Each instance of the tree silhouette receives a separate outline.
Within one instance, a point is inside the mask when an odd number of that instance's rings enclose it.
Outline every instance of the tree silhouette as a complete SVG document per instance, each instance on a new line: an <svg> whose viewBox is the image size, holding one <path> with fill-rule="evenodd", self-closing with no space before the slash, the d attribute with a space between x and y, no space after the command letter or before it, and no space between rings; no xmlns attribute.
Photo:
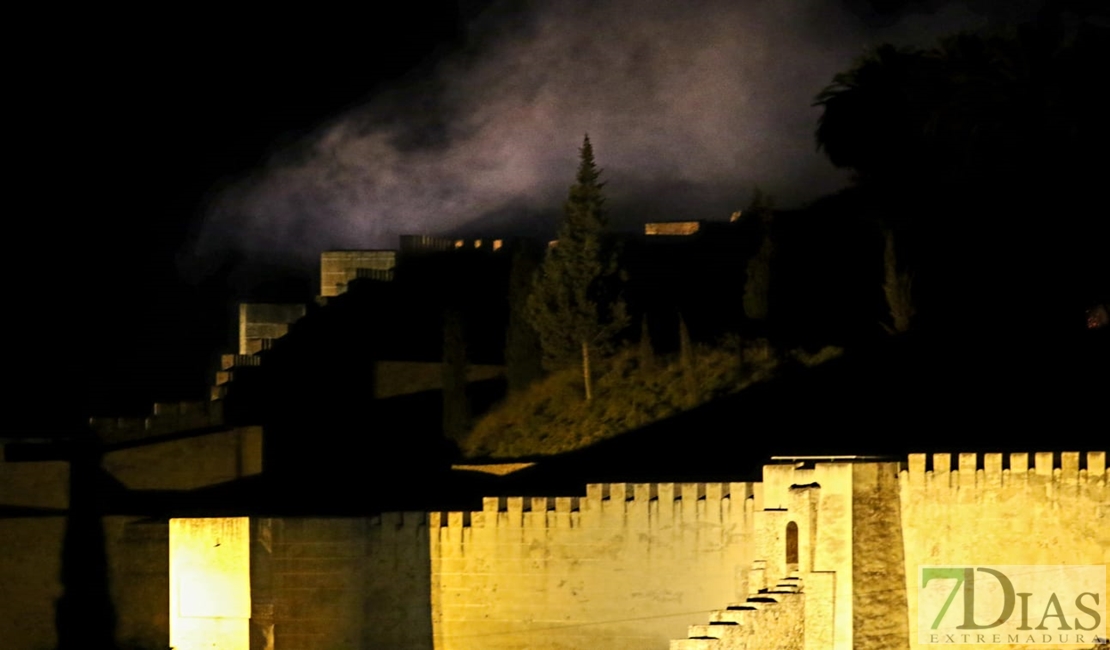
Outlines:
<svg viewBox="0 0 1110 650"><path fill-rule="evenodd" d="M891 320L891 325L883 324L890 334L903 333L909 330L915 311L912 294L912 276L908 271L899 268L893 233L889 229L885 233L884 264L884 279L883 288L887 303Z"/></svg>
<svg viewBox="0 0 1110 650"><path fill-rule="evenodd" d="M575 183L570 188L556 245L550 248L537 276L528 304L529 320L539 336L544 355L544 364L549 369L564 367L580 358L586 399L592 399L591 354L608 352L614 337L629 324L626 305L620 297L617 253L613 243L608 237L600 170L596 167L591 143L587 134L580 150L580 163Z"/></svg>
<svg viewBox="0 0 1110 650"><path fill-rule="evenodd" d="M945 322L958 329L993 322L991 315L1040 295L1035 313L1023 316L1022 323L1037 328L1062 326L1063 315L1098 292L1097 241L1105 241L1108 219L1089 206L1100 203L1098 166L1088 161L1103 157L1107 143L1104 119L1097 114L1094 90L1110 55L1104 27L1082 15L1074 25L1064 25L1058 13L1045 12L1034 22L993 32L963 33L944 38L930 48L911 50L882 45L840 75L814 99L822 109L815 142L835 166L853 170L857 187L866 190L886 223L899 233L899 258L905 249L913 260L923 315L936 322L938 304Z"/></svg>
<svg viewBox="0 0 1110 650"><path fill-rule="evenodd" d="M760 247L748 263L743 299L744 314L751 320L760 321L767 319L769 312L769 302L771 263L774 255L774 244L772 238L771 226L773 211L773 200L757 188L749 207L742 212L744 218L757 220L760 224L762 240Z"/></svg>

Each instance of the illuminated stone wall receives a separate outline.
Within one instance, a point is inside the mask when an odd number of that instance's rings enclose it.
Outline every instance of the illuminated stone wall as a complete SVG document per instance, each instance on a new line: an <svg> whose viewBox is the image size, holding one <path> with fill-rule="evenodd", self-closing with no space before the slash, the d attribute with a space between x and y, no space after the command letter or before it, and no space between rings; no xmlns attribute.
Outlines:
<svg viewBox="0 0 1110 650"><path fill-rule="evenodd" d="M787 463L764 466L760 497L753 506L752 562L748 593L733 603L720 602L708 618L709 624L690 626L687 639L675 639L670 647L675 650L740 650L754 643L768 643L785 650L851 650L856 646L852 604L854 595L858 543L853 528L859 509L860 486L866 486L877 465L827 461L806 468ZM886 501L897 501L896 485L892 478L886 491Z"/></svg>
<svg viewBox="0 0 1110 650"><path fill-rule="evenodd" d="M653 222L645 224L645 234L652 236L685 236L697 233L700 229L701 223L697 221L680 221L676 222Z"/></svg>
<svg viewBox="0 0 1110 650"><path fill-rule="evenodd" d="M350 251L326 251L321 254L320 270L321 276L320 295L326 297L334 297L346 292L348 284L359 276L359 269L378 271L393 271L397 262L397 250L352 250Z"/></svg>
<svg viewBox="0 0 1110 650"><path fill-rule="evenodd" d="M432 649L429 546L426 513L386 513L376 518L290 518L272 520L272 556L269 561L275 650L314 650L320 648L401 648L417 650Z"/></svg>
<svg viewBox="0 0 1110 650"><path fill-rule="evenodd" d="M175 645L185 649L202 638L238 648L248 636L248 618L271 623L275 650L324 647L487 648L673 648L677 650L742 648L753 639L773 639L776 647L812 650L918 647L916 585L921 564L1110 564L1110 501L1104 452L1090 453L911 455L906 463L819 462L813 465L767 464L761 483L594 484L579 497L487 498L480 512L384 514L380 517L204 520L180 523L173 554L169 523L132 517L106 517L104 523L110 584L120 642L153 647L164 645L176 619ZM0 521L0 630L6 648L49 648L55 643L54 604L62 592L60 558L66 519L61 515L18 516L12 508ZM0 463L0 505L67 508L65 463ZM155 475L170 453L147 468Z"/></svg>
<svg viewBox="0 0 1110 650"><path fill-rule="evenodd" d="M250 526L247 517L231 518L205 518L171 519L169 535L169 599L170 625L169 646L177 650L249 650L249 621L251 614L250 571Z"/></svg>
<svg viewBox="0 0 1110 650"><path fill-rule="evenodd" d="M773 593L755 595L755 601L711 613L709 625L691 626L688 638L672 641L671 650L744 648L748 639L758 638L784 649L919 648L916 599L921 565L984 565L1061 564L1110 566L1110 501L1104 452L1052 454L1028 454L961 454L911 455L906 463L819 463L811 470L778 465L764 467L763 510L755 512L753 594L762 586ZM786 545L784 530L792 522L798 526L799 581L804 622L801 639L789 627L796 610L784 584ZM982 649L1027 647L1018 645L973 645L959 647ZM768 596L780 602L757 602Z"/></svg>
<svg viewBox="0 0 1110 650"><path fill-rule="evenodd" d="M282 337L287 333L290 326L305 315L307 306L300 304L279 304L245 303L239 305L239 355L254 354L269 347L271 342Z"/></svg>
<svg viewBox="0 0 1110 650"><path fill-rule="evenodd" d="M752 514L757 496L751 483L597 484L588 486L584 497L487 498L482 511L431 514L432 599L433 625L437 650L508 648L662 648L717 607L745 598L751 559Z"/></svg>
<svg viewBox="0 0 1110 650"><path fill-rule="evenodd" d="M1080 453L1044 453L1028 454L983 454L933 455L932 470L926 472L926 455L910 455L907 471L901 472L901 513L906 556L906 588L909 610L909 633L912 649L929 647L918 645L917 598L920 565L969 564L1022 565L1027 564L1063 564L1110 565L1110 491L1107 486L1105 452L1085 453L1086 468L1080 469ZM978 650L1021 647L974 645Z"/></svg>

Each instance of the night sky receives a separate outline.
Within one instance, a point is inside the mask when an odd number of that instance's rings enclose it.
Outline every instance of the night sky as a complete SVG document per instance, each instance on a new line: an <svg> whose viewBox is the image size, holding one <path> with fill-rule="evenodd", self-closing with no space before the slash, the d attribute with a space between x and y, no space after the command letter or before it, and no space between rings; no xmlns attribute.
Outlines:
<svg viewBox="0 0 1110 650"><path fill-rule="evenodd" d="M83 394L71 423L92 415L142 413L152 399L199 399L209 379L197 357L233 337L230 300L307 292L319 250L330 247L392 247L401 233L548 233L553 229L584 132L589 132L606 178L616 225L630 227L650 218L722 218L745 205L757 184L789 208L844 186L848 177L817 152L812 137L820 111L810 106L814 96L865 49L884 41L921 46L948 32L1030 17L1040 2L934 2L853 0L524 2L410 0L391 9L389 19L304 8L297 13L245 16L154 13L140 18L107 14L72 15L53 37L72 54L44 75L33 75L55 135L69 181L63 191L49 182L43 196L72 215L71 239L80 253L53 283L82 292L84 312L30 289L58 315L58 333L31 322L19 362L30 396ZM65 387L38 390L63 374ZM55 222L44 218L45 238L54 234Z"/></svg>

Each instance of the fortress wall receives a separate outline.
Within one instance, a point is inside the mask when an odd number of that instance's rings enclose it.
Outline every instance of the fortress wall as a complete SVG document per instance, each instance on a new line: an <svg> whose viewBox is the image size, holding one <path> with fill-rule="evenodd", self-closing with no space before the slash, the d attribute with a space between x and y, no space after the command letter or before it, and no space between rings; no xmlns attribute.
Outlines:
<svg viewBox="0 0 1110 650"><path fill-rule="evenodd" d="M165 520L151 520L134 517L112 516L103 518L105 546L109 561L109 576L110 592L116 616L116 639L122 648L156 648L165 647L169 638L169 523Z"/></svg>
<svg viewBox="0 0 1110 650"><path fill-rule="evenodd" d="M900 473L905 569L911 648L918 648L917 597L920 565L1007 565L1040 564L1110 565L1110 492L1107 485L1106 452L1040 452L1033 454L960 454L910 455L908 469ZM977 650L1017 647L976 645Z"/></svg>
<svg viewBox="0 0 1110 650"><path fill-rule="evenodd" d="M326 251L321 254L320 270L321 276L320 296L333 297L345 292L349 283L359 276L359 269L365 269L386 272L394 270L397 262L397 250L364 250L360 251Z"/></svg>
<svg viewBox="0 0 1110 650"><path fill-rule="evenodd" d="M689 639L671 641L669 650L699 650L707 645L705 641L712 638L720 640L708 646L715 650L747 650L751 648L773 647L779 650L803 650L806 646L806 595L802 593L780 593L768 593L755 598L759 601L778 601L774 602L752 602L712 613L710 625L693 625L688 628Z"/></svg>
<svg viewBox="0 0 1110 650"><path fill-rule="evenodd" d="M0 517L0 604L0 636L2 648L13 650L42 650L57 645L56 603L66 590L62 580L62 554L67 524L66 515L47 516ZM166 522L149 522L133 517L112 516L102 519L110 597L115 614L116 636L122 647L164 648L169 635L169 599L168 527Z"/></svg>
<svg viewBox="0 0 1110 650"><path fill-rule="evenodd" d="M264 342L280 338L286 334L290 325L306 315L306 305L300 304L241 303L239 307L239 355L252 354L264 348Z"/></svg>
<svg viewBox="0 0 1110 650"><path fill-rule="evenodd" d="M907 602L904 591L905 579L905 563L901 538L899 472L899 463L867 463L853 466L853 494L852 575L854 587L852 594L853 628L852 647L859 650L896 650L908 648Z"/></svg>
<svg viewBox="0 0 1110 650"><path fill-rule="evenodd" d="M159 489L168 490L191 489L229 481L242 477L259 474L262 470L262 428L257 426L218 431L203 435L159 441L104 453L102 464L105 470L130 489Z"/></svg>
<svg viewBox="0 0 1110 650"><path fill-rule="evenodd" d="M60 461L7 461L0 456L0 506L14 506L36 508L67 508L69 503L69 486L70 470L68 462ZM4 452L0 445L0 455Z"/></svg>
<svg viewBox="0 0 1110 650"><path fill-rule="evenodd" d="M0 518L0 604L0 638L4 647L13 650L37 650L55 647L57 642L55 624L55 603L63 591L60 579L62 542L66 523L65 516Z"/></svg>
<svg viewBox="0 0 1110 650"><path fill-rule="evenodd" d="M432 648L431 613L429 594L430 574L427 515L423 513L384 513L378 518L285 518L273 520L270 588L275 647L285 650L312 650L318 648Z"/></svg>
<svg viewBox="0 0 1110 650"><path fill-rule="evenodd" d="M144 418L115 418L93 417L89 420L90 426L103 443L112 444L129 442L157 436L165 436L187 431L221 426L224 420L222 402L196 401L194 402L154 403L152 416Z"/></svg>
<svg viewBox="0 0 1110 650"><path fill-rule="evenodd" d="M747 572L752 563L752 511L755 505L755 486L750 483L617 484L589 484L584 497L488 497L481 512L432 513L430 524L432 568L433 627L437 649L518 648L666 648L670 640L684 635L689 625L705 621L709 612L747 597Z"/></svg>
<svg viewBox="0 0 1110 650"><path fill-rule="evenodd" d="M771 588L793 568L786 564L787 528L791 522L798 526L798 572L809 593L809 579L813 577L826 600L820 602L807 597L807 629L815 630L807 642L811 648L851 650L853 646L853 569L855 547L853 542L855 474L860 465L846 462L820 462L807 469L796 463L782 463L763 466L763 483L755 485L762 494L761 504L765 509L755 513L755 537L756 559L753 566L751 592L763 587Z"/></svg>

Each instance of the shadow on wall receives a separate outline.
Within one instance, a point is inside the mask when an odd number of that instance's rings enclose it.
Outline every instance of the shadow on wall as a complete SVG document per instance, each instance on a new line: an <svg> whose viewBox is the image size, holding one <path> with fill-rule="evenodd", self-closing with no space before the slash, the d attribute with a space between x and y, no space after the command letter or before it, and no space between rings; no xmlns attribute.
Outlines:
<svg viewBox="0 0 1110 650"><path fill-rule="evenodd" d="M76 650L88 648L116 648L115 637L116 617L109 590L106 547L97 482L99 471L99 453L90 443L74 443L70 466L70 504L63 544L61 578L63 593L56 603L56 621L58 650Z"/></svg>

